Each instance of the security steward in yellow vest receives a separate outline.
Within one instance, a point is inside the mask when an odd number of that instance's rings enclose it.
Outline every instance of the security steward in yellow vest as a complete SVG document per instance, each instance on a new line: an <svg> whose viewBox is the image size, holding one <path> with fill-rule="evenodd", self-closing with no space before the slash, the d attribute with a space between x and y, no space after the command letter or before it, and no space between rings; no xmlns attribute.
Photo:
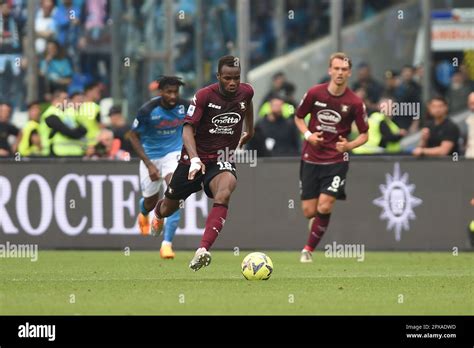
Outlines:
<svg viewBox="0 0 474 348"><path fill-rule="evenodd" d="M99 83L94 82L87 85L84 90L84 100L79 109L78 114L78 122L87 129L86 137L88 146L94 146L97 142L97 138L99 134L101 128L100 117L100 108L97 103L101 97L101 87Z"/></svg>
<svg viewBox="0 0 474 348"><path fill-rule="evenodd" d="M363 145L353 150L353 154L379 154L383 153L388 154L394 154L402 152L400 141L407 134L406 130L400 128L392 121L390 117L381 112L375 112L370 115L368 122L369 124L368 141ZM387 103L386 105L391 105Z"/></svg>
<svg viewBox="0 0 474 348"><path fill-rule="evenodd" d="M53 93L53 99L51 104L41 116L39 131L43 148L43 156L62 157L83 156L85 152L86 146L85 141L81 140L85 135L87 130L77 122L73 114L63 112L67 101L67 92L59 90Z"/></svg>
<svg viewBox="0 0 474 348"><path fill-rule="evenodd" d="M33 101L28 104L28 108L29 120L22 129L20 139L18 146L18 151L20 155L25 157L36 156L42 156L42 148L41 141L39 133L39 123L41 115L41 109L39 101Z"/></svg>

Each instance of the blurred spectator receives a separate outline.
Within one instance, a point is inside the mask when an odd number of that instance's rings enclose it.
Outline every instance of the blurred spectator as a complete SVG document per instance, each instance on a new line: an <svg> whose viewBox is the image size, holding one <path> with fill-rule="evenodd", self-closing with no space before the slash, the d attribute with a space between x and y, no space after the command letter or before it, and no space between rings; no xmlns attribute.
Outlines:
<svg viewBox="0 0 474 348"><path fill-rule="evenodd" d="M0 0L0 9L1 13L0 20L0 96L6 100L14 101L19 88L17 83L20 79L18 77L21 73L21 67L18 61L20 59L22 50L21 27L19 23L12 14L12 7L8 0Z"/></svg>
<svg viewBox="0 0 474 348"><path fill-rule="evenodd" d="M444 60L439 61L435 66L434 72L437 89L441 91L441 93L445 94L451 82L452 75L454 74L454 69L452 61L447 59L442 59Z"/></svg>
<svg viewBox="0 0 474 348"><path fill-rule="evenodd" d="M18 152L19 152L21 156L27 157L36 156L42 156L42 148L41 141L39 133L39 125L41 114L41 110L39 101L35 101L28 104L28 112L29 120L22 129L19 138Z"/></svg>
<svg viewBox="0 0 474 348"><path fill-rule="evenodd" d="M466 106L466 101L469 94L472 90L466 82L462 73L461 72L457 72L453 74L451 79L451 83L448 89L447 94L447 98L449 102L449 109L451 113L455 113L462 110L465 110Z"/></svg>
<svg viewBox="0 0 474 348"><path fill-rule="evenodd" d="M384 82L384 86L383 95L388 98L396 98L396 91L399 85L398 74L396 71L392 70L387 70L384 75L385 78Z"/></svg>
<svg viewBox="0 0 474 348"><path fill-rule="evenodd" d="M433 97L428 104L428 111L433 119L427 126L421 130L422 134L419 146L413 150L413 155L418 157L421 156L428 156L430 157L451 155L455 153L459 153L458 144L460 136L460 132L458 126L455 124L447 117L448 113L448 102L442 97Z"/></svg>
<svg viewBox="0 0 474 348"><path fill-rule="evenodd" d="M293 94L295 90L295 87L293 83L287 81L286 76L283 72L278 72L273 75L272 80L272 85L270 90L265 96L263 102L266 102L273 98L279 98L287 102L294 103L290 98ZM296 104L293 105L296 106Z"/></svg>
<svg viewBox="0 0 474 348"><path fill-rule="evenodd" d="M149 91L150 98L152 98L160 95L159 84L160 83L156 80L155 80L151 82L148 87Z"/></svg>
<svg viewBox="0 0 474 348"><path fill-rule="evenodd" d="M353 84L352 89L356 90L363 87L366 91L367 96L366 101L366 106L369 114L378 110L377 104L381 96L381 93L383 89L382 85L372 77L370 68L369 64L365 63L361 63L358 67L357 74L357 81Z"/></svg>
<svg viewBox="0 0 474 348"><path fill-rule="evenodd" d="M83 95L82 91L74 91L69 95L69 99L70 103L74 106L75 109L79 109L82 104L84 101L84 93Z"/></svg>
<svg viewBox="0 0 474 348"><path fill-rule="evenodd" d="M467 102L470 113L466 120L467 126L467 145L465 155L466 158L474 158L474 92L471 92L468 97Z"/></svg>
<svg viewBox="0 0 474 348"><path fill-rule="evenodd" d="M264 142L267 151L269 156L299 156L300 140L299 132L294 123L293 118L285 119L282 114L282 110L284 103L283 99L276 98L270 99L270 111L265 118L258 121L256 127L259 127L259 134L255 134L254 139L249 146L249 149L256 149L258 150L256 144ZM262 156L261 152L259 155Z"/></svg>
<svg viewBox="0 0 474 348"><path fill-rule="evenodd" d="M86 159L90 159L95 160L100 159L117 160L128 161L130 158L130 154L127 152L120 149L121 144L119 139L114 139L113 132L107 129L101 129L97 137L95 145L89 146L86 155Z"/></svg>
<svg viewBox="0 0 474 348"><path fill-rule="evenodd" d="M79 37L80 27L80 20L82 13L81 7L74 4L73 0L61 0L58 4L56 13L54 15L54 20L57 26L57 40L60 45L65 48L67 53L72 56L74 56Z"/></svg>
<svg viewBox="0 0 474 348"><path fill-rule="evenodd" d="M470 74L470 69L467 64L463 63L459 66L459 71L462 75L465 82L469 87L472 90L474 90L474 73L472 74ZM467 60L465 61L472 62L472 60L465 59ZM472 66L472 63L468 65Z"/></svg>
<svg viewBox="0 0 474 348"><path fill-rule="evenodd" d="M12 106L6 103L2 102L0 104L0 157L11 157L16 152L17 144L16 137L18 136L19 132L18 128L11 124L10 120L12 112Z"/></svg>
<svg viewBox="0 0 474 348"><path fill-rule="evenodd" d="M400 142L403 137L407 135L407 131L404 129L400 129L391 119L393 99L384 97L379 101L379 111L371 114L369 118L369 140L363 145L353 150L353 153L358 154L370 154L385 153L394 154L399 153L402 151Z"/></svg>
<svg viewBox="0 0 474 348"><path fill-rule="evenodd" d="M64 111L67 105L67 93L63 90L57 90L53 92L53 98L50 106L41 116L39 131L41 138L41 142L43 150L43 155L60 157L65 156L83 156L85 148L85 144L82 140L87 131L84 127L79 124L74 114L67 113Z"/></svg>
<svg viewBox="0 0 474 348"><path fill-rule="evenodd" d="M56 9L54 4L54 0L41 0L41 6L36 15L35 22L35 30L37 38L35 44L36 52L40 55L45 52L48 40L52 40L56 38L57 33L57 29L56 24L54 20Z"/></svg>
<svg viewBox="0 0 474 348"><path fill-rule="evenodd" d="M67 117L74 119L77 121L79 117L80 108L83 102L84 98L84 96L82 92L76 91L69 95L67 106L65 110L63 111L65 112Z"/></svg>
<svg viewBox="0 0 474 348"><path fill-rule="evenodd" d="M130 125L127 124L125 119L122 113L122 108L119 106L112 106L109 112L110 123L110 127L114 135L114 139L119 139L121 143L121 149L127 152L133 156L135 155L133 148L128 138L128 133L131 129Z"/></svg>
<svg viewBox="0 0 474 348"><path fill-rule="evenodd" d="M421 86L415 82L414 77L414 71L413 67L409 66L404 66L401 72L401 82L395 92L398 103L414 103L411 105L421 105ZM406 115L401 115L399 116L394 116L393 120L399 127L404 129L409 130L413 122L413 118ZM414 129L410 130L414 132Z"/></svg>
<svg viewBox="0 0 474 348"><path fill-rule="evenodd" d="M86 0L86 15L85 28L88 32L92 40L98 40L105 25L106 13L107 0Z"/></svg>
<svg viewBox="0 0 474 348"><path fill-rule="evenodd" d="M70 84L73 73L72 66L68 58L65 57L64 50L56 41L48 41L45 57L40 64L40 74L46 78L46 83L49 88L47 88L48 92L58 89L67 89L67 86Z"/></svg>
<svg viewBox="0 0 474 348"><path fill-rule="evenodd" d="M87 133L86 137L87 139L88 145L95 145L99 133L102 126L100 118L100 108L98 104L101 98L101 84L97 82L92 82L85 87L84 94L84 100L82 104L79 109L78 115L78 119L79 123L83 125L87 129Z"/></svg>

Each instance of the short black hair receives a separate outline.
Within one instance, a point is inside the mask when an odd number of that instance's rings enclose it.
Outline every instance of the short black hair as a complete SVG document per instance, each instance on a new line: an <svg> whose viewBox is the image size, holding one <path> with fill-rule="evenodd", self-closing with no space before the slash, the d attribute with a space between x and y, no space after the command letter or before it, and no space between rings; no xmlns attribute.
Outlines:
<svg viewBox="0 0 474 348"><path fill-rule="evenodd" d="M276 72L272 77L272 80L274 80L278 78L285 77L285 73L281 71Z"/></svg>
<svg viewBox="0 0 474 348"><path fill-rule="evenodd" d="M0 101L0 105L5 105L9 107L11 109L13 109L13 104L11 102L5 101Z"/></svg>
<svg viewBox="0 0 474 348"><path fill-rule="evenodd" d="M97 81L92 81L94 82L89 82L89 83L85 85L84 90L84 92L86 92L100 85L101 84Z"/></svg>
<svg viewBox="0 0 474 348"><path fill-rule="evenodd" d="M74 91L69 94L69 98L71 98L71 99L77 96L77 95L81 95L84 93L80 90L76 90Z"/></svg>
<svg viewBox="0 0 474 348"><path fill-rule="evenodd" d="M66 93L67 95L67 91L63 88L59 87L59 88L54 89L52 93L53 99L58 97L61 93Z"/></svg>
<svg viewBox="0 0 474 348"><path fill-rule="evenodd" d="M32 101L27 104L27 108L29 109L33 106L36 105L40 105L41 103L41 101L39 100L34 100Z"/></svg>
<svg viewBox="0 0 474 348"><path fill-rule="evenodd" d="M178 86L178 88L185 85L185 83L183 82L181 77L173 76L161 76L157 79L158 85L159 83L158 89L161 90L168 86Z"/></svg>
<svg viewBox="0 0 474 348"><path fill-rule="evenodd" d="M444 103L446 105L448 105L448 103L447 99L440 95L436 95L431 98L430 99L428 103L430 103L434 101L440 101Z"/></svg>
<svg viewBox="0 0 474 348"><path fill-rule="evenodd" d="M109 114L108 115L110 116L116 114L121 114L122 112L122 107L118 105L116 105L112 106L109 110Z"/></svg>
<svg viewBox="0 0 474 348"><path fill-rule="evenodd" d="M238 67L240 70L240 59L237 57L231 55L227 55L220 58L218 62L218 72L220 75L223 66L234 67Z"/></svg>

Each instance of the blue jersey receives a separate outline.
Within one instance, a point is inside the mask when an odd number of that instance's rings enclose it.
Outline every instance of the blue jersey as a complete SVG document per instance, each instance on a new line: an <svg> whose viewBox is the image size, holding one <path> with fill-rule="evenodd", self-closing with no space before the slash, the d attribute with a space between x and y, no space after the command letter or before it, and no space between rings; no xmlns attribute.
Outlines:
<svg viewBox="0 0 474 348"><path fill-rule="evenodd" d="M136 119L133 121L132 131L137 132L140 136L141 143L148 158L153 159L161 158L173 151L181 151L182 147L182 128L187 107L189 103L181 99L177 103L175 107L171 109L167 109L162 106L161 97L157 96L146 103L139 109Z"/></svg>

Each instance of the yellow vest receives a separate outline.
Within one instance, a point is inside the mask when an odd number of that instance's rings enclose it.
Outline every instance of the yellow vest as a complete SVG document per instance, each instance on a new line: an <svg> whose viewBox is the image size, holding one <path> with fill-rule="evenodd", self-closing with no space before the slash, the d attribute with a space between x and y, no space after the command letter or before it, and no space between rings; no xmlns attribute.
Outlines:
<svg viewBox="0 0 474 348"><path fill-rule="evenodd" d="M398 126L389 118L383 114L379 112L375 112L370 115L368 122L369 126L368 137L368 141L363 145L351 151L355 154L367 154L390 153L397 153L401 151L400 141L392 142L388 142L385 148L380 147L380 143L382 139L382 135L380 131L380 124L385 121L390 130L394 134L398 134L400 130Z"/></svg>
<svg viewBox="0 0 474 348"><path fill-rule="evenodd" d="M293 105L288 103L284 103L282 107L282 115L284 118L288 118L295 114L296 111ZM262 105L262 106L259 111L259 115L260 117L264 117L271 112L271 108L269 100Z"/></svg>
<svg viewBox="0 0 474 348"><path fill-rule="evenodd" d="M74 115L67 114L60 109L52 105L41 115L40 130L41 141L43 148L43 154L47 156L52 154L58 156L83 156L85 152L85 145L83 141L75 139L72 139L58 132L52 134L53 130L46 124L46 119L51 116L54 115L58 116L63 123L70 128L75 128L79 126Z"/></svg>
<svg viewBox="0 0 474 348"><path fill-rule="evenodd" d="M100 113L100 106L93 102L84 102L80 107L77 115L77 119L80 124L84 126L87 130L86 137L87 141L87 145L95 145L97 142L97 137L100 131L100 123L96 119L97 114Z"/></svg>
<svg viewBox="0 0 474 348"><path fill-rule="evenodd" d="M27 157L32 155L37 156L41 155L42 153L41 149L36 145L30 145L30 138L33 131L37 131L39 136L39 123L30 119L23 128L22 131L22 137L20 142L18 146L18 151L21 156Z"/></svg>

